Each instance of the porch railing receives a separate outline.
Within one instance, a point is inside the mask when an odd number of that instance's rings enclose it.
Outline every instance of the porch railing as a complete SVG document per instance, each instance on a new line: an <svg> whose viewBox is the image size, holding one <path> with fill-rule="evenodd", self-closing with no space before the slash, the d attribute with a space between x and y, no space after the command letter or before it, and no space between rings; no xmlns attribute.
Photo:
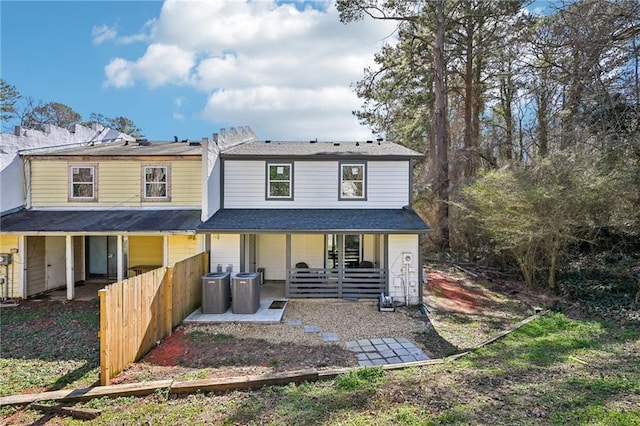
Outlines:
<svg viewBox="0 0 640 426"><path fill-rule="evenodd" d="M386 269L357 268L348 268L341 271L337 269L313 268L293 268L288 270L286 288L286 296L292 298L377 298L386 288Z"/></svg>

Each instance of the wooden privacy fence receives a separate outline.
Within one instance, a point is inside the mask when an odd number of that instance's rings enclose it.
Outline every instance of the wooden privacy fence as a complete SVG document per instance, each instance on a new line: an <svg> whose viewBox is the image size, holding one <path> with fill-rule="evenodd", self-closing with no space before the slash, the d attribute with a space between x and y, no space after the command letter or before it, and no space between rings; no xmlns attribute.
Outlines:
<svg viewBox="0 0 640 426"><path fill-rule="evenodd" d="M171 334L172 329L201 304L201 278L208 270L208 253L200 254L176 263L173 268L163 267L107 286L99 291L100 303L100 385L106 385L129 364L138 360L156 345L156 342Z"/></svg>

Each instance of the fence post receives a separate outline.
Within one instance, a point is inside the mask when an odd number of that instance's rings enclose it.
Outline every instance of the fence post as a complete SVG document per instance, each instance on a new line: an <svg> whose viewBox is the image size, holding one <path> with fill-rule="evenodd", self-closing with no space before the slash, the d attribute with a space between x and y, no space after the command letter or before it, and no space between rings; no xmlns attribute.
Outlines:
<svg viewBox="0 0 640 426"><path fill-rule="evenodd" d="M111 351L109 343L110 342L109 329L108 325L111 319L108 316L109 292L107 289L102 289L98 291L100 303L100 330L99 334L100 342L100 384L104 386L109 385L110 381L111 362L110 355Z"/></svg>
<svg viewBox="0 0 640 426"><path fill-rule="evenodd" d="M166 267L163 279L164 295L165 325L164 323L165 335L170 336L172 332L173 326L173 276L174 268L170 267Z"/></svg>

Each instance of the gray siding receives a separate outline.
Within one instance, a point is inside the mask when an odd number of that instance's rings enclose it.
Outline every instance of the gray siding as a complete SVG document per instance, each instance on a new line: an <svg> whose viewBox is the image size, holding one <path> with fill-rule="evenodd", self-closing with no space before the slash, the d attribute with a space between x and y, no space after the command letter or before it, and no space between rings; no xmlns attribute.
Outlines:
<svg viewBox="0 0 640 426"><path fill-rule="evenodd" d="M276 200L265 200L265 161L226 160L224 168L224 206L229 209L238 208L399 208L409 204L409 161L367 161L367 201L339 201L339 172L338 161L296 161L294 169L294 201Z"/></svg>

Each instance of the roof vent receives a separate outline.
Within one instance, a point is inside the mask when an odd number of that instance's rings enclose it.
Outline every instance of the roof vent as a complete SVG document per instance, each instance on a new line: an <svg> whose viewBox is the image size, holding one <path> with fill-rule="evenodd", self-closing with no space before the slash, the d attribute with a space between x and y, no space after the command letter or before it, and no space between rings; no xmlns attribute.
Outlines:
<svg viewBox="0 0 640 426"><path fill-rule="evenodd" d="M265 143L271 143L271 140L265 140Z"/></svg>
<svg viewBox="0 0 640 426"><path fill-rule="evenodd" d="M340 143L336 142L332 144L334 145L332 146L340 146Z"/></svg>
<svg viewBox="0 0 640 426"><path fill-rule="evenodd" d="M184 143L185 143L189 142L188 138L186 139L182 139L181 142Z"/></svg>
<svg viewBox="0 0 640 426"><path fill-rule="evenodd" d="M310 140L309 143L313 143L311 144L316 143L317 143L317 140Z"/></svg>
<svg viewBox="0 0 640 426"><path fill-rule="evenodd" d="M138 144L138 146L149 146L150 144L150 142L146 139L136 139L136 141Z"/></svg>
<svg viewBox="0 0 640 426"><path fill-rule="evenodd" d="M178 142L178 136L173 136L175 144L176 143Z"/></svg>
<svg viewBox="0 0 640 426"><path fill-rule="evenodd" d="M360 145L358 141L357 143L356 141L355 146L359 146Z"/></svg>
<svg viewBox="0 0 640 426"><path fill-rule="evenodd" d="M197 141L191 141L190 143L189 141L189 146L200 146L201 144L201 142Z"/></svg>
<svg viewBox="0 0 640 426"><path fill-rule="evenodd" d="M377 139L378 142L382 142L384 139L380 137L378 138Z"/></svg>
<svg viewBox="0 0 640 426"><path fill-rule="evenodd" d="M366 143L369 144L373 143L373 141L371 140L367 140Z"/></svg>

